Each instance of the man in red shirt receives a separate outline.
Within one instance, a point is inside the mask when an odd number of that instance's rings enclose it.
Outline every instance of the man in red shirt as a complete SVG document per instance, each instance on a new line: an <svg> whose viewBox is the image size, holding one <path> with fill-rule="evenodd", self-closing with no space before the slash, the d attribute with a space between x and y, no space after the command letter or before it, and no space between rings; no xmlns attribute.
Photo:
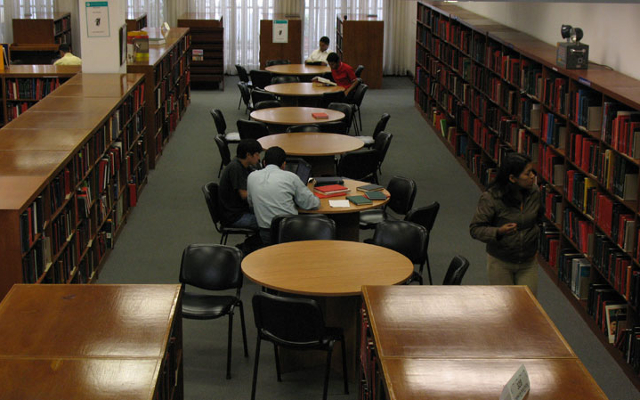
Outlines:
<svg viewBox="0 0 640 400"><path fill-rule="evenodd" d="M332 76L336 84L345 88L344 96L348 96L351 91L357 86L359 82L356 77L353 68L349 65L341 61L337 53L333 52L327 56L327 61L331 69Z"/></svg>

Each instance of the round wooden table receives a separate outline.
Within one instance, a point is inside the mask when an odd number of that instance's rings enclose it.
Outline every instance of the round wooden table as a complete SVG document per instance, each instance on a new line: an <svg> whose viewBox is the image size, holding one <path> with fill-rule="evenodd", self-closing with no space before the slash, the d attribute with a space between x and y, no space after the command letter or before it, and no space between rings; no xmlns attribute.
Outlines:
<svg viewBox="0 0 640 400"><path fill-rule="evenodd" d="M280 65L275 65L264 68L273 74L301 76L306 75L322 75L325 73L331 72L330 66L323 66L300 64L284 64Z"/></svg>
<svg viewBox="0 0 640 400"><path fill-rule="evenodd" d="M345 114L339 111L324 108L304 107L278 107L276 108L269 108L253 111L250 115L251 119L269 124L278 125L298 125L319 124L344 120ZM326 113L329 117L325 119L317 119L312 116L312 113Z"/></svg>
<svg viewBox="0 0 640 400"><path fill-rule="evenodd" d="M319 101L323 93L343 92L344 88L340 86L328 86L313 82L294 82L290 83L284 83L268 85L264 89L269 92L279 96L285 105L304 106L315 106Z"/></svg>
<svg viewBox="0 0 640 400"><path fill-rule="evenodd" d="M330 156L360 149L365 145L363 141L355 137L341 134L309 132L299 132L295 133L289 133L275 134L263 137L258 140L264 149L275 146L278 146L284 149L287 155L304 156Z"/></svg>

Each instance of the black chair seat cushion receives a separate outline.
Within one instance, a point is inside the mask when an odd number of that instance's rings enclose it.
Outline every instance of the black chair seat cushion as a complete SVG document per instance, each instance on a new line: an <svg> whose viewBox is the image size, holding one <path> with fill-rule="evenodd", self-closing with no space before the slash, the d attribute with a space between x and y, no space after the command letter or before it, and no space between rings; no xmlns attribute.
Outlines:
<svg viewBox="0 0 640 400"><path fill-rule="evenodd" d="M234 296L215 296L193 293L186 293L185 291L182 301L182 313L184 318L193 319L215 319L229 314L232 308L237 302L237 298Z"/></svg>
<svg viewBox="0 0 640 400"><path fill-rule="evenodd" d="M372 210L368 210L360 212L360 228L366 228L373 229L377 223L384 221L386 219L384 211L381 209L374 209Z"/></svg>

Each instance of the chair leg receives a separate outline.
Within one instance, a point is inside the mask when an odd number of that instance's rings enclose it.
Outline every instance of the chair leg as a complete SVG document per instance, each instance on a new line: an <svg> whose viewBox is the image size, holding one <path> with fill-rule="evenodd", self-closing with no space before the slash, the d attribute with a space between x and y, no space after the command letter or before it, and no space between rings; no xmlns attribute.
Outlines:
<svg viewBox="0 0 640 400"><path fill-rule="evenodd" d="M359 107L358 108L358 116L360 127L360 131L363 132L363 128L361 116L361 111Z"/></svg>
<svg viewBox="0 0 640 400"><path fill-rule="evenodd" d="M233 313L229 313L228 339L227 360L227 370L226 379L231 379L231 375L230 371L231 367L232 343L233 320Z"/></svg>
<svg viewBox="0 0 640 400"><path fill-rule="evenodd" d="M433 285L432 277L430 267L428 255L427 255L426 259L426 263L429 279L430 286L431 285Z"/></svg>
<svg viewBox="0 0 640 400"><path fill-rule="evenodd" d="M344 392L345 394L349 394L348 387L348 379L347 370L345 340L344 335L340 336L340 340L342 351L343 376L344 384Z"/></svg>
<svg viewBox="0 0 640 400"><path fill-rule="evenodd" d="M279 354L277 345L274 342L274 350L276 367L277 377L277 381L279 382L283 381L281 379L281 372L279 360Z"/></svg>
<svg viewBox="0 0 640 400"><path fill-rule="evenodd" d="M258 334L257 341L255 355L254 367L252 385L251 400L255 400L257 381L258 370L260 351L261 343L261 339L259 335Z"/></svg>
<svg viewBox="0 0 640 400"><path fill-rule="evenodd" d="M224 233L221 235L220 244L224 244L225 245L227 244L228 234Z"/></svg>
<svg viewBox="0 0 640 400"><path fill-rule="evenodd" d="M327 350L327 358L325 370L324 384L323 395L323 400L327 400L329 377L330 373L331 359L333 347L334 342L332 341L329 345L328 349Z"/></svg>
<svg viewBox="0 0 640 400"><path fill-rule="evenodd" d="M242 101L242 94L241 94L238 105L238 109L239 111Z"/></svg>
<svg viewBox="0 0 640 400"><path fill-rule="evenodd" d="M241 326L243 339L244 353L245 357L248 357L248 350L246 333L245 320L243 307L243 303L240 299L238 302L238 307L240 311L241 322Z"/></svg>
<svg viewBox="0 0 640 400"><path fill-rule="evenodd" d="M220 167L218 174L218 177L219 179L224 166L224 164L222 161Z"/></svg>

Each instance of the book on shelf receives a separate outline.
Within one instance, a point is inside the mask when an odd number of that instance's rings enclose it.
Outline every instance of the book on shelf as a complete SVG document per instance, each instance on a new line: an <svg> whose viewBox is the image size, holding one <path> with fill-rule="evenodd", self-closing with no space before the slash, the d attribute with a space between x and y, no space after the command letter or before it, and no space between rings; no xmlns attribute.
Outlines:
<svg viewBox="0 0 640 400"><path fill-rule="evenodd" d="M204 50L202 49L193 49L192 52L192 61L204 61Z"/></svg>
<svg viewBox="0 0 640 400"><path fill-rule="evenodd" d="M350 196L346 196L346 199L355 204L356 205L364 205L373 204L373 201L364 196L358 195L354 195Z"/></svg>
<svg viewBox="0 0 640 400"><path fill-rule="evenodd" d="M366 185L360 186L356 188L359 191L367 192L370 191L380 191L384 189L384 187L380 185L374 184L370 184Z"/></svg>
<svg viewBox="0 0 640 400"><path fill-rule="evenodd" d="M604 307L605 308L606 326L606 334L608 338L609 343L613 344L615 340L617 332L619 326L622 321L626 321L627 311L627 304L611 304L607 303Z"/></svg>
<svg viewBox="0 0 640 400"><path fill-rule="evenodd" d="M320 83L326 86L336 86L338 85L334 82L326 78L318 76L315 80Z"/></svg>
<svg viewBox="0 0 640 400"><path fill-rule="evenodd" d="M313 118L318 119L328 119L328 114L323 112L315 112L311 114Z"/></svg>
<svg viewBox="0 0 640 400"><path fill-rule="evenodd" d="M350 190L350 189L344 186L337 184L330 184L332 185L316 186L314 188L315 191L325 195L340 194L345 194L351 191Z"/></svg>

